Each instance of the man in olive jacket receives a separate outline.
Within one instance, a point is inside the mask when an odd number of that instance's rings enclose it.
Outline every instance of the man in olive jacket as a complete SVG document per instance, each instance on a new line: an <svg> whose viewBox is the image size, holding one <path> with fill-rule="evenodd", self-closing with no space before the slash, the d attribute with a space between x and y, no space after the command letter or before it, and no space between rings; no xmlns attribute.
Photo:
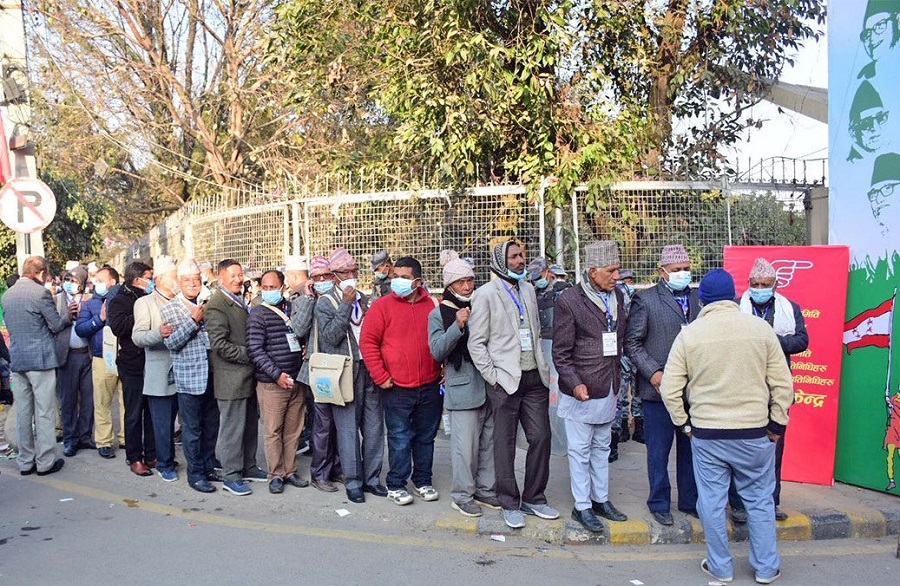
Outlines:
<svg viewBox="0 0 900 586"><path fill-rule="evenodd" d="M246 329L248 310L241 295L244 281L244 274L241 265L233 259L225 259L218 264L218 288L207 302L205 316L206 328L210 338L214 391L219 410L219 430L216 451L223 468L223 489L238 496L248 495L252 492L244 480L266 482L267 474L258 468L256 458L258 443L258 405L254 391L254 368L246 347Z"/></svg>

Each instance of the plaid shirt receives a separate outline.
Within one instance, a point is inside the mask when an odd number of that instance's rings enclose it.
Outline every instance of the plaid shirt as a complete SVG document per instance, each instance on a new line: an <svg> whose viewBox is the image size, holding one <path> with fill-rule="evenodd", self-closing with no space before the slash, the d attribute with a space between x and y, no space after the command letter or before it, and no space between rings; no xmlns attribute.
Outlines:
<svg viewBox="0 0 900 586"><path fill-rule="evenodd" d="M209 372L208 343L203 340L208 338L201 326L192 319L183 299L176 297L163 306L161 312L161 320L175 328L171 335L164 339L164 345L170 350L177 392L194 395L201 395L206 391L209 380Z"/></svg>

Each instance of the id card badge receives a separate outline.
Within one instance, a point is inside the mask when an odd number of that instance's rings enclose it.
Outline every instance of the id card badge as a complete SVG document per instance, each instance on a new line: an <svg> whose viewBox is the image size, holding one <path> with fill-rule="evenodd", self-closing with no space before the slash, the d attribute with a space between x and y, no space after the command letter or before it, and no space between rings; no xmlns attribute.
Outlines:
<svg viewBox="0 0 900 586"><path fill-rule="evenodd" d="M296 334L292 332L288 332L286 336L289 347L291 353L301 352L301 346Z"/></svg>
<svg viewBox="0 0 900 586"><path fill-rule="evenodd" d="M604 332L602 335L602 342L603 356L608 357L617 356L618 354L617 332Z"/></svg>
<svg viewBox="0 0 900 586"><path fill-rule="evenodd" d="M532 333L530 329L526 328L521 328L517 331L519 332L520 344L522 351L533 351Z"/></svg>

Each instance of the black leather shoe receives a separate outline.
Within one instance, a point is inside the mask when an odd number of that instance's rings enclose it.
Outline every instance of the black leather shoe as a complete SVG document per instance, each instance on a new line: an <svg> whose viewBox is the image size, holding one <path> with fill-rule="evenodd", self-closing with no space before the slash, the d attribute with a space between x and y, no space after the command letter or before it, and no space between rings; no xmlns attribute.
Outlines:
<svg viewBox="0 0 900 586"><path fill-rule="evenodd" d="M346 492L348 500L354 503L365 503L365 497L362 488L356 488L352 489L348 488Z"/></svg>
<svg viewBox="0 0 900 586"><path fill-rule="evenodd" d="M732 508L731 512L730 517L733 523L742 525L748 523L748 515L746 509Z"/></svg>
<svg viewBox="0 0 900 586"><path fill-rule="evenodd" d="M616 509L614 505L609 501L601 503L592 500L592 508L593 512L611 521L620 522L627 520L627 516Z"/></svg>
<svg viewBox="0 0 900 586"><path fill-rule="evenodd" d="M206 479L202 479L193 483L189 483L190 487L199 492L204 493L211 493L216 491L215 487L210 484Z"/></svg>
<svg viewBox="0 0 900 586"><path fill-rule="evenodd" d="M273 478L269 483L269 492L273 494L279 494L283 493L284 489L284 481L280 478Z"/></svg>
<svg viewBox="0 0 900 586"><path fill-rule="evenodd" d="M207 481L212 482L223 482L224 478L221 472L214 469L205 473L205 477Z"/></svg>
<svg viewBox="0 0 900 586"><path fill-rule="evenodd" d="M293 474L284 479L284 481L293 486L299 488L304 488L309 486L309 481L300 477L296 474Z"/></svg>
<svg viewBox="0 0 900 586"><path fill-rule="evenodd" d="M80 449L91 449L89 450L97 449L97 447L94 441L83 441L78 443L77 447Z"/></svg>
<svg viewBox="0 0 900 586"><path fill-rule="evenodd" d="M27 476L35 473L36 471L36 465L33 464L31 467L25 470L20 470L20 475L25 476Z"/></svg>
<svg viewBox="0 0 900 586"><path fill-rule="evenodd" d="M115 458L115 454L114 450L110 447L105 446L98 448L98 452L100 456L106 459L110 459Z"/></svg>
<svg viewBox="0 0 900 586"><path fill-rule="evenodd" d="M679 509L679 511L686 515L699 519L699 515L697 510L695 509Z"/></svg>
<svg viewBox="0 0 900 586"><path fill-rule="evenodd" d="M364 484L362 488L363 491L379 497L386 497L388 492L386 487L380 484L372 485Z"/></svg>
<svg viewBox="0 0 900 586"><path fill-rule="evenodd" d="M674 525L674 519L671 513L667 512L651 511L652 515L656 521L662 525L666 526L670 526Z"/></svg>
<svg viewBox="0 0 900 586"><path fill-rule="evenodd" d="M63 452L66 457L72 457L76 455L78 451L78 447L73 444L65 444Z"/></svg>
<svg viewBox="0 0 900 586"><path fill-rule="evenodd" d="M44 476L55 473L61 470L66 462L62 459L57 459L54 463L48 470L44 471L38 471L35 473L39 476Z"/></svg>
<svg viewBox="0 0 900 586"><path fill-rule="evenodd" d="M596 517L591 509L587 509L580 511L576 509L572 509L572 518L583 526L588 531L596 533L602 532L603 526L597 517Z"/></svg>

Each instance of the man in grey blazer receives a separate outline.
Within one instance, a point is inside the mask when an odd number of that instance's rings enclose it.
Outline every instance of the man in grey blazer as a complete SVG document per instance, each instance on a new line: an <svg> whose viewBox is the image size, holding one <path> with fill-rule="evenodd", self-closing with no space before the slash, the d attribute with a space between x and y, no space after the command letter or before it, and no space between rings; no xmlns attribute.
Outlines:
<svg viewBox="0 0 900 586"><path fill-rule="evenodd" d="M210 356L214 381L214 392L219 410L219 430L216 452L223 469L223 490L239 496L249 495L252 491L244 481L267 482L268 476L257 466L259 411L255 390L254 367L247 350L246 328L249 310L242 298L244 275L241 265L232 258L220 262L217 268L219 286L206 305L205 320L212 350Z"/></svg>
<svg viewBox="0 0 900 586"><path fill-rule="evenodd" d="M64 460L56 457L55 449L56 399L57 368L60 364L55 343L55 335L71 324L70 312L57 312L51 293L42 285L50 276L47 261L41 257L29 257L23 263L22 276L2 297L4 317L10 336L10 364L15 404L17 408L17 430L19 453L17 460L21 475L28 475L37 472L39 476L56 472L64 466Z"/></svg>
<svg viewBox="0 0 900 586"><path fill-rule="evenodd" d="M498 278L478 288L473 296L469 329L468 349L473 362L489 386L488 393L494 413L494 445L496 492L506 524L514 528L525 526L523 513L550 519L558 518L558 512L548 505L544 493L549 477L550 440L548 366L539 343L540 327L536 296L532 285L524 281L526 265L522 249L514 240L493 246L489 268ZM520 496L515 474L516 435L519 423L523 426L528 443L524 488Z"/></svg>
<svg viewBox="0 0 900 586"><path fill-rule="evenodd" d="M625 336L625 351L637 370L637 390L642 400L649 486L648 507L656 521L663 525L674 525L674 520L671 514L671 488L668 473L668 461L673 442L676 446L676 478L678 490L678 510L696 517L697 490L693 472L690 440L686 435L677 431L659 393L664 368L673 342L684 327L695 319L699 312L699 300L696 291L690 288L690 259L683 245L667 245L662 250L659 269L660 281L653 287L638 292L632 301Z"/></svg>
<svg viewBox="0 0 900 586"><path fill-rule="evenodd" d="M162 308L177 295L176 268L169 258L159 258L154 261L156 271L155 284L152 293L138 298L134 304L134 323L132 331L132 340L136 347L144 348L145 364L142 393L146 400L151 418L157 459L156 468L158 474L166 482L173 482L178 480L175 464L174 423L178 408L170 350L164 345L164 340L172 334L174 327L164 322L161 316Z"/></svg>

